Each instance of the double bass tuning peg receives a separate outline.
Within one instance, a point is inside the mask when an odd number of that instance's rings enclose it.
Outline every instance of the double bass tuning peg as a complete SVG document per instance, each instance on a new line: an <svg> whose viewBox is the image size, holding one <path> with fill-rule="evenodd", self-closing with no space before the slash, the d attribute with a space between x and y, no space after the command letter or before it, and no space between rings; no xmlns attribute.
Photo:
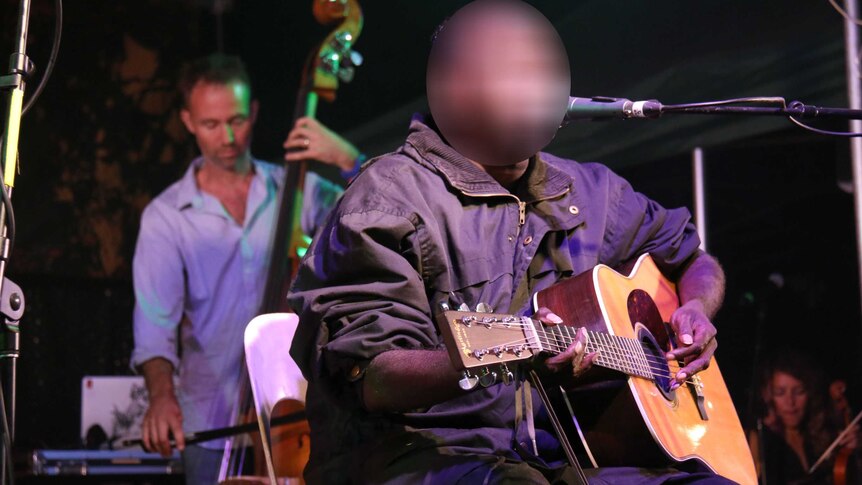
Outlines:
<svg viewBox="0 0 862 485"><path fill-rule="evenodd" d="M353 43L353 35L348 31L342 31L337 33L333 38L333 43L342 51L348 51L351 47Z"/></svg>
<svg viewBox="0 0 862 485"><path fill-rule="evenodd" d="M345 83L349 83L353 80L355 73L355 68L347 66L349 67L344 67L338 70L338 76L341 81Z"/></svg>
<svg viewBox="0 0 862 485"><path fill-rule="evenodd" d="M358 51L350 50L348 54L347 59L350 65L358 67L362 65L364 61L363 57Z"/></svg>

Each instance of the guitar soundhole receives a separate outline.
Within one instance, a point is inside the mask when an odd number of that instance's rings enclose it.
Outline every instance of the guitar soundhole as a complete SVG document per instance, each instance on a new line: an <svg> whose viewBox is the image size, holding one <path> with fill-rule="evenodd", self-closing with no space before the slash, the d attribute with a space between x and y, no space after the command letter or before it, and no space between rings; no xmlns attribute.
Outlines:
<svg viewBox="0 0 862 485"><path fill-rule="evenodd" d="M664 349L669 349L669 336L666 326L654 301L648 293L639 289L634 289L628 296L627 305L630 321L634 328L638 339L642 344L646 357L650 363L651 371L655 377L654 381L657 387L667 400L674 399L674 391L670 391L671 375Z"/></svg>
<svg viewBox="0 0 862 485"><path fill-rule="evenodd" d="M638 339L641 343L646 357L649 362L650 370L654 377L653 380L657 388L668 401L673 401L676 393L669 388L672 383L671 374L668 363L663 351L659 347L652 333L645 326L637 324L635 328Z"/></svg>

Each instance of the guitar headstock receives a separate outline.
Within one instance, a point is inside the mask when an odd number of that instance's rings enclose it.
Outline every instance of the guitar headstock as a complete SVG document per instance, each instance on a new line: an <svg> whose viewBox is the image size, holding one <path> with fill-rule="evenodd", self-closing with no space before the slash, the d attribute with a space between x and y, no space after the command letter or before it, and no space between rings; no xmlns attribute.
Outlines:
<svg viewBox="0 0 862 485"><path fill-rule="evenodd" d="M534 322L530 318L503 314L456 311L445 311L438 314L438 327L443 336L453 364L467 370L532 359L539 346L535 336Z"/></svg>
<svg viewBox="0 0 862 485"><path fill-rule="evenodd" d="M362 65L362 57L353 47L362 29L363 21L362 12L357 0L314 0L313 13L318 22L324 25L338 24L321 43L310 59L305 81L308 85L308 92L313 92L329 102L333 101L340 82L350 82L353 78L356 66Z"/></svg>

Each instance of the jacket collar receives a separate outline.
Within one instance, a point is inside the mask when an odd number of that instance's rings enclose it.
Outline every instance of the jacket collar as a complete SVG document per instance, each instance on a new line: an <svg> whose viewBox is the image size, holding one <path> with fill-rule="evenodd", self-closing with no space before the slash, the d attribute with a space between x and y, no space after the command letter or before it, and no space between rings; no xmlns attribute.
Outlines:
<svg viewBox="0 0 862 485"><path fill-rule="evenodd" d="M430 164L443 175L450 185L467 195L510 195L509 191L503 187L492 177L454 149L443 140L430 116L416 115L411 122L406 144L417 151L421 159ZM551 198L564 194L571 189L573 180L571 176L544 161L539 153L532 157L529 167L521 184L520 197L526 202Z"/></svg>

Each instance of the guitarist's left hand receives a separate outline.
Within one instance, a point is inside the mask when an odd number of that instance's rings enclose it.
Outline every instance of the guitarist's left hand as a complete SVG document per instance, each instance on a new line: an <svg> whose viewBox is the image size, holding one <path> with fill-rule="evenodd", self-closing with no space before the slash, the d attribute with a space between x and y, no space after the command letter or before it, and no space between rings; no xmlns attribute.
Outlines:
<svg viewBox="0 0 862 485"><path fill-rule="evenodd" d="M676 381L671 388L676 388L692 375L707 368L718 344L715 339L717 330L705 313L703 304L697 299L691 299L677 309L671 317L671 325L677 338L677 347L667 354L668 360L682 360L685 366L678 371L675 376Z"/></svg>
<svg viewBox="0 0 862 485"><path fill-rule="evenodd" d="M551 370L556 372L570 365L573 376L577 377L583 372L590 368L596 356L595 352L586 354L587 333L585 328L579 328L573 343L564 351L547 359L544 364ZM562 319L547 308L543 307L536 312L534 317L547 325L558 325L563 323Z"/></svg>

